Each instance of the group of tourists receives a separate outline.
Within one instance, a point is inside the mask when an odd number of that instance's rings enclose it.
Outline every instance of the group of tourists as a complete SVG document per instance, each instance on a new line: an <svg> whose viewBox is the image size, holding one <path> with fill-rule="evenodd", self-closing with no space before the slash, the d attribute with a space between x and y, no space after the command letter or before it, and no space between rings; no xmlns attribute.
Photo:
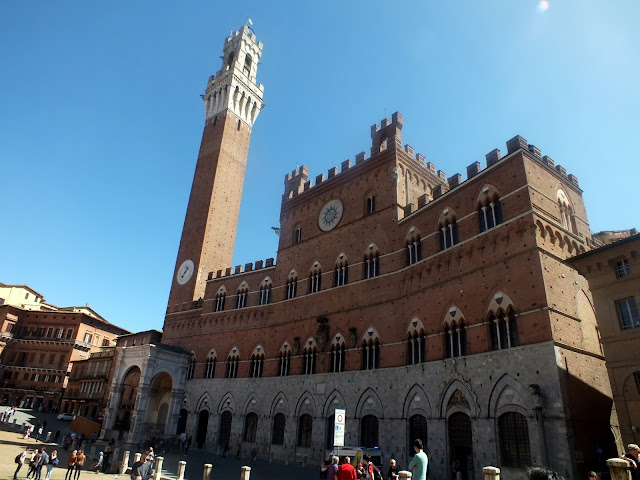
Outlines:
<svg viewBox="0 0 640 480"><path fill-rule="evenodd" d="M395 459L391 459L386 478L373 462L369 454L364 454L361 460L355 468L351 463L351 458L347 456L340 458L336 456L332 457L332 462L327 471L327 480L358 480L362 479L371 480L398 480L399 476L399 468ZM416 439L413 443L415 454L408 467L412 474L413 480L426 480L426 476L428 464L428 458L426 454L423 450L423 444L420 439Z"/></svg>
<svg viewBox="0 0 640 480"><path fill-rule="evenodd" d="M51 476L53 467L59 465L59 460L57 450L53 450L50 455L46 452L46 448L44 447L39 449L35 449L30 453L28 449L25 448L16 458L17 467L14 473L13 479L18 480L18 473L25 464L28 464L27 479L41 480L42 471L43 467L46 467L46 472L44 480L49 480Z"/></svg>
<svg viewBox="0 0 640 480"><path fill-rule="evenodd" d="M13 407L8 407L0 413L0 422L9 422L12 417L16 412L17 411L17 407L15 406Z"/></svg>

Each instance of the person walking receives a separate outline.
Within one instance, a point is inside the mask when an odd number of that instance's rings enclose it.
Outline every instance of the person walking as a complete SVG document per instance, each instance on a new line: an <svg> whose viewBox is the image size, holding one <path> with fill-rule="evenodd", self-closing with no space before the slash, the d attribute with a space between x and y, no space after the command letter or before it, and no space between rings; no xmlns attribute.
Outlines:
<svg viewBox="0 0 640 480"><path fill-rule="evenodd" d="M139 461L134 463L131 470L131 480L149 480L153 472L153 467L152 463L148 461L148 457L149 451L144 451Z"/></svg>
<svg viewBox="0 0 640 480"><path fill-rule="evenodd" d="M41 438L40 438L43 432L43 426L44 425L40 424L37 430L36 439L36 441L41 441Z"/></svg>
<svg viewBox="0 0 640 480"><path fill-rule="evenodd" d="M345 456L342 461L338 468L338 471L336 479L339 480L357 480L356 469L351 465L351 460L349 456Z"/></svg>
<svg viewBox="0 0 640 480"><path fill-rule="evenodd" d="M399 478L399 468L395 459L392 458L390 461L390 464L387 476L388 480L398 480Z"/></svg>
<svg viewBox="0 0 640 480"><path fill-rule="evenodd" d="M640 447L636 444L629 444L627 447L629 453L624 454L621 458L625 459L629 464L629 468L632 480L640 480L640 461L639 457L640 453Z"/></svg>
<svg viewBox="0 0 640 480"><path fill-rule="evenodd" d="M415 439L413 445L415 454L413 458L408 467L408 470L412 472L413 474L412 478L416 480L426 480L426 476L428 464L428 459L427 455L423 452L423 442L419 439Z"/></svg>
<svg viewBox="0 0 640 480"><path fill-rule="evenodd" d="M65 480L73 480L73 477L76 463L77 459L77 450L73 450L71 456L69 457L68 464L68 469L65 476Z"/></svg>
<svg viewBox="0 0 640 480"><path fill-rule="evenodd" d="M75 475L74 479L77 480L79 479L81 471L82 471L86 458L83 451L82 450L78 450L78 452L76 456Z"/></svg>
<svg viewBox="0 0 640 480"><path fill-rule="evenodd" d="M26 447L21 454L17 457L16 457L18 465L15 471L13 478L15 480L17 480L18 476L17 478L18 473L24 464L28 454L28 450Z"/></svg>
<svg viewBox="0 0 640 480"><path fill-rule="evenodd" d="M35 480L41 480L42 468L49 463L49 456L46 451L44 446L42 447L39 454L36 458Z"/></svg>
<svg viewBox="0 0 640 480"><path fill-rule="evenodd" d="M50 480L52 473L53 467L58 465L59 463L59 459L57 454L57 450L54 450L49 457L49 461L46 465L47 472L45 476L45 480Z"/></svg>
<svg viewBox="0 0 640 480"><path fill-rule="evenodd" d="M327 480L335 480L339 469L338 464L339 458L336 456L331 457L332 462L327 469Z"/></svg>
<svg viewBox="0 0 640 480"><path fill-rule="evenodd" d="M36 462L36 458L38 454L38 450L34 449L31 454L30 458L29 459L29 467L27 473L27 478L30 478L31 475L35 474Z"/></svg>

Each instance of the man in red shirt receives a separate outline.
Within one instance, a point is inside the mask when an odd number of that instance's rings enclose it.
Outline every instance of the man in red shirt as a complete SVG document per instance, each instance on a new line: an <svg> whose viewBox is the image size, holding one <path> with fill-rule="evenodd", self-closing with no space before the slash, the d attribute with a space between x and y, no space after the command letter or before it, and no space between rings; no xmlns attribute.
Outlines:
<svg viewBox="0 0 640 480"><path fill-rule="evenodd" d="M351 460L348 456L344 457L340 466L339 465L337 476L336 475L337 480L357 480L355 468L351 464Z"/></svg>

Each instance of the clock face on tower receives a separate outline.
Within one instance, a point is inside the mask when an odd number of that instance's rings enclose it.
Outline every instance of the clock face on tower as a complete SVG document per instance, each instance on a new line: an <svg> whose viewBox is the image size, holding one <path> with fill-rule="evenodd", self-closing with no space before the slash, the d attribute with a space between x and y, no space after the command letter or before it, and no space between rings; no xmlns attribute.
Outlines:
<svg viewBox="0 0 640 480"><path fill-rule="evenodd" d="M333 199L323 206L318 217L318 225L320 229L326 232L332 230L339 222L343 213L343 202L339 199Z"/></svg>
<svg viewBox="0 0 640 480"><path fill-rule="evenodd" d="M181 264L176 273L176 280L179 285L184 285L190 280L193 275L195 268L194 263L191 259L187 259Z"/></svg>

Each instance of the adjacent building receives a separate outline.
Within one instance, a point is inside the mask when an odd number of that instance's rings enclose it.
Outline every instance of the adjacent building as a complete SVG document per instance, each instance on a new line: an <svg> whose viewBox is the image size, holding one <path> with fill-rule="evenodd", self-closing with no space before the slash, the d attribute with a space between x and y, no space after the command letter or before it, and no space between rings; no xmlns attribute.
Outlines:
<svg viewBox="0 0 640 480"><path fill-rule="evenodd" d="M91 352L96 352L102 348L115 346L116 337L130 332L110 323L89 307L59 307L45 302L43 297L34 290L24 285L3 285L1 293L9 292L0 308L2 323L1 337L4 345L0 358L0 399L3 403L31 408L41 408L47 411L59 409L67 385L71 362L89 358Z"/></svg>
<svg viewBox="0 0 640 480"><path fill-rule="evenodd" d="M621 432L621 446L631 443L640 444L640 316L638 308L640 304L640 236L635 229L627 232L606 232L606 237L615 239L601 247L571 258L569 262L588 280L598 321L599 333L605 357Z"/></svg>

